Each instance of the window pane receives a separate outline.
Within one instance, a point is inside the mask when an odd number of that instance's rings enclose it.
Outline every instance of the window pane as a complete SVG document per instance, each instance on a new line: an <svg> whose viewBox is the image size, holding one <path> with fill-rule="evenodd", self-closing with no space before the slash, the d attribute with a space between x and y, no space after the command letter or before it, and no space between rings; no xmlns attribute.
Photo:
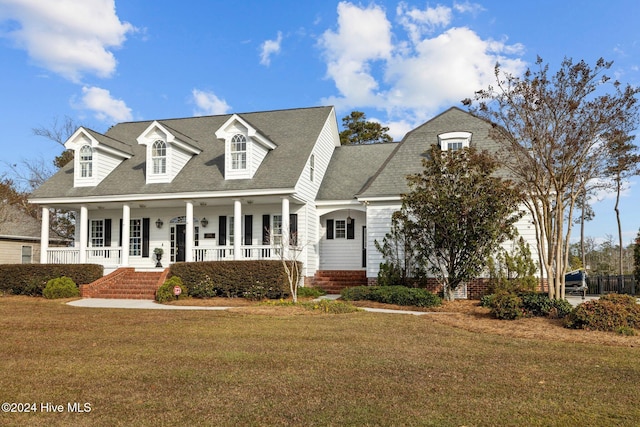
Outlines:
<svg viewBox="0 0 640 427"><path fill-rule="evenodd" d="M129 251L131 256L141 256L142 252L142 219L130 219L130 240Z"/></svg>
<svg viewBox="0 0 640 427"><path fill-rule="evenodd" d="M335 223L335 238L346 238L346 221L344 220L336 220Z"/></svg>

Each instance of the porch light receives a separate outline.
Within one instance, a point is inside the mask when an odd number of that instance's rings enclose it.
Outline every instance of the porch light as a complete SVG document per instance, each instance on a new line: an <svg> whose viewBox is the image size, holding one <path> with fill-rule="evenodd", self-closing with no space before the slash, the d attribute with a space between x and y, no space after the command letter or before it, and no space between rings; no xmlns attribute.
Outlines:
<svg viewBox="0 0 640 427"><path fill-rule="evenodd" d="M206 228L209 222L206 218L203 217L201 221L201 226L202 224L203 228Z"/></svg>
<svg viewBox="0 0 640 427"><path fill-rule="evenodd" d="M348 211L347 224L351 224L352 223L352 219L350 215L350 210Z"/></svg>
<svg viewBox="0 0 640 427"><path fill-rule="evenodd" d="M159 217L156 222L155 221L156 226L158 229L162 228L163 224L163 222Z"/></svg>

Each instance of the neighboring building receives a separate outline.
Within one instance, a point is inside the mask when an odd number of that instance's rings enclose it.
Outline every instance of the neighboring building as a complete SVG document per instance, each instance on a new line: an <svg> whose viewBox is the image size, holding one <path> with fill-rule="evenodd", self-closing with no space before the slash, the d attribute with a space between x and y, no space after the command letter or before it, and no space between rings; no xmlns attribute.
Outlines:
<svg viewBox="0 0 640 427"><path fill-rule="evenodd" d="M0 264L27 264L40 262L41 234L41 225L39 221L25 213L17 207L9 204L5 204L0 209ZM56 236L51 236L47 246L65 246L67 242L63 239Z"/></svg>
<svg viewBox="0 0 640 427"><path fill-rule="evenodd" d="M374 240L381 240L390 227L392 213L400 207L400 195L407 190L406 175L421 170L421 159L431 144L440 144L443 149L455 149L469 145L493 151L497 146L489 137L490 124L459 109L452 108L407 134L400 143L340 146L336 115L332 106L116 124L103 135L85 128L78 129L64 145L75 152L74 162L65 167L33 193L31 202L41 205L44 213L49 207L80 211L74 248L48 248L48 236L43 234L42 263L101 263L107 273L124 266L151 270L155 265L154 248L164 248L163 263L241 259L278 259L282 250L297 245L306 278L324 270L359 271L371 281L376 279L381 258L375 247ZM523 219L519 232L535 246L531 226Z"/></svg>

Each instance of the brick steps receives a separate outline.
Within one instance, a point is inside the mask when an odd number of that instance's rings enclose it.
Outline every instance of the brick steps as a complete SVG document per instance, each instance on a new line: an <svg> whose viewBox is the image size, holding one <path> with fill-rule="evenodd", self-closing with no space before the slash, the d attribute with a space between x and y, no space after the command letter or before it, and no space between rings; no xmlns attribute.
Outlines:
<svg viewBox="0 0 640 427"><path fill-rule="evenodd" d="M121 268L108 275L101 278L90 284L80 286L81 297L89 298L139 299L154 299L156 291L165 280L168 273L168 268L162 271L144 272L138 272L131 268Z"/></svg>
<svg viewBox="0 0 640 427"><path fill-rule="evenodd" d="M366 271L360 270L320 270L315 273L313 281L313 285L322 289L331 294L340 294L343 288L358 286L363 286L368 284L366 275Z"/></svg>

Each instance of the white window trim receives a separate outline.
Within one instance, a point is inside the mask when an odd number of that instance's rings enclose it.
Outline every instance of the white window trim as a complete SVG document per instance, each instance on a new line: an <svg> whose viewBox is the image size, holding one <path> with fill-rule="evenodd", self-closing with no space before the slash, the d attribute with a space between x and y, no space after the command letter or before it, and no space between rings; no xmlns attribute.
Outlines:
<svg viewBox="0 0 640 427"><path fill-rule="evenodd" d="M150 154L151 162L151 173L155 176L163 176L167 175L168 165L168 158L169 146L166 141L159 139L150 144L151 150ZM154 155L156 150L156 144L163 143L164 155ZM160 165L164 167L162 171L161 167L159 172L156 169L156 161L160 161Z"/></svg>
<svg viewBox="0 0 640 427"><path fill-rule="evenodd" d="M238 133L233 135L230 141L230 165L232 170L237 171L246 171L248 167L248 153L249 141L247 137L240 133ZM244 149L242 150L237 149L236 143L240 143L244 144ZM237 156L241 158L241 160L237 160ZM243 140L238 140L241 138Z"/></svg>
<svg viewBox="0 0 640 427"><path fill-rule="evenodd" d="M461 143L461 148L469 148L472 136L472 132L455 131L457 132L449 132L438 135L438 139L441 151L449 151L449 145L452 144Z"/></svg>

